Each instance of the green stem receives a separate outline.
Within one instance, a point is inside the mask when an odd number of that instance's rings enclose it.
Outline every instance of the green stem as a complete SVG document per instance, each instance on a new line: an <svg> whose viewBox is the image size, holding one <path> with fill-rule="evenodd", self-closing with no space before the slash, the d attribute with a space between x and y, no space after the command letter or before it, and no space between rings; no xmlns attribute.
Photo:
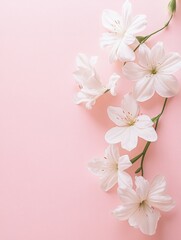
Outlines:
<svg viewBox="0 0 181 240"><path fill-rule="evenodd" d="M148 35L143 38L143 39L134 50L134 52L139 48L141 44L145 43L150 37L158 33L163 30L167 27L168 27L168 26L170 23L173 17L173 13L172 13L167 23L161 28Z"/></svg>
<svg viewBox="0 0 181 240"><path fill-rule="evenodd" d="M142 177L144 174L143 165L146 153L151 143L152 142L147 142L143 151L143 156L142 156L140 169Z"/></svg>
<svg viewBox="0 0 181 240"><path fill-rule="evenodd" d="M143 154L143 152L141 153L132 159L131 160L132 164L138 160Z"/></svg>
<svg viewBox="0 0 181 240"><path fill-rule="evenodd" d="M136 162L137 160L141 158L141 161L140 166L136 171L136 173L139 173L141 171L142 176L144 175L144 171L143 167L145 156L149 147L151 143L151 142L148 141L145 146L142 152L138 155L132 159L131 160L132 164ZM159 113L156 117L152 118L152 121L155 122L155 130L157 129L160 117L161 117L165 109L166 105L168 99L166 97L161 111L160 114Z"/></svg>
<svg viewBox="0 0 181 240"><path fill-rule="evenodd" d="M156 122L155 130L157 127L158 123L157 119L158 121L159 119L163 113L165 109L168 98L166 98L163 105L161 113L156 116L157 117L152 118L152 121L155 122Z"/></svg>

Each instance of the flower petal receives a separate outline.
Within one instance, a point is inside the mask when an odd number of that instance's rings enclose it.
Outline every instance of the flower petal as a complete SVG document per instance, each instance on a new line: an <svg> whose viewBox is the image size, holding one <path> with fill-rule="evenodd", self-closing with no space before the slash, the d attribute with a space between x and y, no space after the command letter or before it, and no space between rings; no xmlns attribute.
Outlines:
<svg viewBox="0 0 181 240"><path fill-rule="evenodd" d="M116 36L115 33L103 33L101 38L100 40L100 44L101 48L107 47L108 46L112 46L118 43L118 47L119 45L118 38L117 34Z"/></svg>
<svg viewBox="0 0 181 240"><path fill-rule="evenodd" d="M119 45L117 52L118 59L121 61L134 61L135 59L135 54L133 50L133 49L122 41Z"/></svg>
<svg viewBox="0 0 181 240"><path fill-rule="evenodd" d="M149 212L148 210L145 215L145 219L143 219L143 221L141 225L139 227L141 231L145 234L150 235L154 235L156 233L157 225L161 215L160 216L160 212L155 209L153 211L152 207L150 210L149 208Z"/></svg>
<svg viewBox="0 0 181 240"><path fill-rule="evenodd" d="M145 115L141 115L137 117L137 121L135 123L135 127L140 128L140 129L149 127L153 126L154 123L153 122L150 118L149 116Z"/></svg>
<svg viewBox="0 0 181 240"><path fill-rule="evenodd" d="M88 168L93 174L98 176L100 178L101 182L101 188L105 191L107 191L113 187L118 181L118 160L120 156L118 147L113 145L109 145L107 149L105 151L105 158L95 158L88 164Z"/></svg>
<svg viewBox="0 0 181 240"><path fill-rule="evenodd" d="M123 43L129 46L130 45L132 45L131 48L134 49L133 45L131 44L135 43L136 39L136 37L132 34L133 33L128 31L128 29L124 34L123 38L122 39Z"/></svg>
<svg viewBox="0 0 181 240"><path fill-rule="evenodd" d="M147 73L148 72L145 72L144 68L143 68L137 64L135 63L129 62L125 64L122 69L123 73L127 78L131 80L135 80L143 78Z"/></svg>
<svg viewBox="0 0 181 240"><path fill-rule="evenodd" d="M109 59L110 63L112 63L117 60L119 59L118 52L120 45L120 40L118 41L119 40L115 41L115 42L112 46L110 53Z"/></svg>
<svg viewBox="0 0 181 240"><path fill-rule="evenodd" d="M159 175L157 175L153 180L151 184L150 185L150 196L154 195L163 194L165 192L166 186L166 182L164 177Z"/></svg>
<svg viewBox="0 0 181 240"><path fill-rule="evenodd" d="M137 101L142 102L143 102L149 99L154 95L155 91L154 85L155 77L152 76L152 75L148 75L143 78L137 81L134 86L133 93L133 94L137 100Z"/></svg>
<svg viewBox="0 0 181 240"><path fill-rule="evenodd" d="M123 188L132 187L132 179L130 175L127 173L123 171L125 170L132 166L132 164L130 160L128 155L124 155L120 157L118 161L118 184L119 188Z"/></svg>
<svg viewBox="0 0 181 240"><path fill-rule="evenodd" d="M109 81L107 88L110 89L110 93L114 96L116 96L117 92L118 81L120 78L120 76L115 73L113 73L110 78Z"/></svg>
<svg viewBox="0 0 181 240"><path fill-rule="evenodd" d="M131 93L127 93L129 94L124 95L124 97L121 103L121 106L125 113L130 116L130 117L134 119L135 118L136 118L139 113L139 111L140 109L138 104L136 100Z"/></svg>
<svg viewBox="0 0 181 240"><path fill-rule="evenodd" d="M155 89L158 94L163 97L172 97L176 95L179 91L180 87L179 88L179 84L177 80L173 75L159 74L158 74L155 81Z"/></svg>
<svg viewBox="0 0 181 240"><path fill-rule="evenodd" d="M97 84L97 79L95 77L95 70L90 68L79 68L78 70L74 71L73 75L75 79L75 80L77 83L81 88L85 86L89 86L89 84L93 85L95 81Z"/></svg>
<svg viewBox="0 0 181 240"><path fill-rule="evenodd" d="M162 211L170 211L174 206L175 205L171 197L170 196L165 194L166 184L165 178L162 176L156 176L153 180L150 186L150 189L148 197L148 201L152 206L157 208L161 210Z"/></svg>
<svg viewBox="0 0 181 240"><path fill-rule="evenodd" d="M132 34L133 35L135 35L140 32L144 30L147 24L147 19L146 15L138 15L134 17L131 24L128 29L128 32Z"/></svg>
<svg viewBox="0 0 181 240"><path fill-rule="evenodd" d="M118 126L126 126L126 124L124 120L125 114L124 116L123 109L119 107L110 107L112 106L108 107L107 112L110 119Z"/></svg>
<svg viewBox="0 0 181 240"><path fill-rule="evenodd" d="M139 47L138 54L139 55L138 62L139 64L146 69L148 69L149 68L151 64L150 65L150 60L151 50L145 45L147 44L143 44Z"/></svg>
<svg viewBox="0 0 181 240"><path fill-rule="evenodd" d="M140 200L136 193L132 188L133 184L131 184L130 187L126 188L118 188L118 193L120 200L123 205L132 205L132 208L134 208L134 211L138 208L140 204Z"/></svg>
<svg viewBox="0 0 181 240"><path fill-rule="evenodd" d="M159 72L165 74L172 74L179 70L181 67L181 56L177 53L170 53L166 55L161 65L160 64Z"/></svg>
<svg viewBox="0 0 181 240"><path fill-rule="evenodd" d="M130 160L128 155L124 155L120 157L119 156L118 165L118 171L121 172L127 169L131 166L132 166L132 164Z"/></svg>
<svg viewBox="0 0 181 240"><path fill-rule="evenodd" d="M131 22L132 18L132 5L129 0L126 0L123 5L122 8L122 16L124 28L127 29Z"/></svg>
<svg viewBox="0 0 181 240"><path fill-rule="evenodd" d="M85 103L85 107L90 110L90 108L91 110L94 104L95 106L96 100L93 99L93 100L86 101Z"/></svg>
<svg viewBox="0 0 181 240"><path fill-rule="evenodd" d="M118 208L113 211L113 214L120 220L126 220L138 209L139 205L139 199L136 194L136 193L132 188L131 186L127 188L119 188L118 190L118 194L122 203L122 205L118 207Z"/></svg>
<svg viewBox="0 0 181 240"><path fill-rule="evenodd" d="M126 130L128 128L124 127L115 127L113 128L108 131L107 132L105 136L105 140L110 144L116 144L121 142L122 140L122 135Z"/></svg>
<svg viewBox="0 0 181 240"><path fill-rule="evenodd" d="M164 49L163 47L163 43L161 42L156 43L153 47L152 47L150 55L150 62L152 66L156 66L160 63L162 62L163 58L165 55Z"/></svg>
<svg viewBox="0 0 181 240"><path fill-rule="evenodd" d="M110 159L108 160L111 161L117 164L118 164L118 161L120 156L119 152L119 148L115 145L109 145L107 149L106 147L105 154L106 159Z"/></svg>
<svg viewBox="0 0 181 240"><path fill-rule="evenodd" d="M79 91L76 95L74 99L75 104L79 104L89 102L96 101L91 97L90 99L90 96L86 94L81 91Z"/></svg>
<svg viewBox="0 0 181 240"><path fill-rule="evenodd" d="M140 229L142 233L149 235L151 235L155 234L157 226L158 221L160 217L160 213L156 210L154 210L151 208L147 206L143 207L145 208L142 207L137 210L129 219L129 224L132 226Z"/></svg>
<svg viewBox="0 0 181 240"><path fill-rule="evenodd" d="M79 53L76 58L76 64L78 68L88 68L90 63L89 64L89 59L85 54L81 53Z"/></svg>
<svg viewBox="0 0 181 240"><path fill-rule="evenodd" d="M146 128L137 128L137 135L141 138L145 140L150 142L154 142L156 141L158 137L157 138L157 134L154 128L152 127L148 127Z"/></svg>
<svg viewBox="0 0 181 240"><path fill-rule="evenodd" d="M114 210L113 211L113 215L117 218L119 219L117 220L125 221L123 220L128 220L131 215L132 215L135 210L132 206L133 205L122 205L118 207Z"/></svg>
<svg viewBox="0 0 181 240"><path fill-rule="evenodd" d="M89 58L84 54L78 54L77 58L76 56L76 61L77 69L73 74L74 77L78 85L82 88L95 89L95 90L103 88L103 87L102 83L101 83L98 75L94 67L97 61L97 56L94 56Z"/></svg>
<svg viewBox="0 0 181 240"><path fill-rule="evenodd" d="M113 32L115 31L115 26L116 24L120 24L120 28L122 24L121 22L121 18L120 15L116 12L115 11L106 9L106 10L103 11L102 16L102 23L105 28L110 31Z"/></svg>
<svg viewBox="0 0 181 240"><path fill-rule="evenodd" d="M94 158L93 160L88 163L88 168L92 174L93 173L95 175L100 176L100 174L104 173L102 172L104 168L105 160L105 159L98 158Z"/></svg>
<svg viewBox="0 0 181 240"><path fill-rule="evenodd" d="M124 132L122 132L120 137L121 139L121 146L122 148L127 150L130 151L134 149L137 145L138 141L138 138L137 131L136 131L134 126L130 126L126 128Z"/></svg>
<svg viewBox="0 0 181 240"><path fill-rule="evenodd" d="M138 140L137 131L134 126L130 126L128 127L115 127L111 129L107 132L105 136L105 140L110 144L114 144L122 142L121 143L122 148L127 150L130 151L134 149L137 145Z"/></svg>
<svg viewBox="0 0 181 240"><path fill-rule="evenodd" d="M145 201L149 192L149 183L146 179L141 176L136 177L138 176L135 177L136 192L137 194L140 198L140 202L144 201L144 199Z"/></svg>
<svg viewBox="0 0 181 240"><path fill-rule="evenodd" d="M119 172L118 175L118 185L119 189L123 189L127 188L132 187L132 180L131 176L127 173L123 171L121 172Z"/></svg>
<svg viewBox="0 0 181 240"><path fill-rule="evenodd" d="M162 211L166 211L165 212L169 211L175 207L175 204L171 196L164 194L166 195L158 195L152 196L148 202L154 207Z"/></svg>
<svg viewBox="0 0 181 240"><path fill-rule="evenodd" d="M105 191L107 191L111 189L118 181L118 176L117 172L115 172L113 171L111 175L110 173L103 176L103 178L101 178L101 188Z"/></svg>

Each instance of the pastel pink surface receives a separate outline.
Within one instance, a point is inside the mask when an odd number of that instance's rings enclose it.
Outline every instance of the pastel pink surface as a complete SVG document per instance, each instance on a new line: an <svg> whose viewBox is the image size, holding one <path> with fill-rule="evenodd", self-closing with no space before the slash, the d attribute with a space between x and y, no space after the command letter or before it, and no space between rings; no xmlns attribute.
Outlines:
<svg viewBox="0 0 181 240"><path fill-rule="evenodd" d="M100 20L102 10L108 8L120 11L123 0L93 0L89 1L81 0L28 0L8 0L0 2L0 155L0 240L7 240L103 240L135 239L170 240L174 235L174 240L180 240L181 205L180 200L181 196L180 187L181 177L180 173L181 139L180 117L181 113L181 93L169 102L158 129L159 141L150 147L145 164L145 176L150 179L157 174L165 175L168 185L168 192L176 200L176 206L174 210L163 215L159 223L156 235L152 237L143 236L138 230L129 227L128 222L119 222L112 216L111 211L120 203L115 189L109 193L103 193L99 187L98 180L87 171L87 162L93 157L102 155L106 146L104 139L104 134L112 125L107 116L106 110L108 105L119 105L122 95L130 88L130 82L121 79L120 94L116 97L104 96L97 103L92 111L88 111L81 107L73 104L73 97L77 89L73 80L72 73L75 68L75 58L78 52L84 52L90 55L100 55L98 67L102 77L106 80L113 71L120 73L119 65L109 65L107 51L99 49L99 39L103 30ZM161 27L167 18L167 0L154 1L132 0L135 13L144 13L148 15L149 24L146 33ZM151 39L150 44L154 43L158 40L164 41L167 51L177 51L181 53L180 37L181 5L169 28L164 32ZM160 111L163 101L160 97L156 96L148 103L142 104L143 110L153 116ZM177 75L181 85L181 70Z"/></svg>

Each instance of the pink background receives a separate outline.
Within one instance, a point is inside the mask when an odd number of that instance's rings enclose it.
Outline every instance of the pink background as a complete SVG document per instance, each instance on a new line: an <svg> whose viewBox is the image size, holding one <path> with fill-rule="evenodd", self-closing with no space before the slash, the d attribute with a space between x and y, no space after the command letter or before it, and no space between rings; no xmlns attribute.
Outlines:
<svg viewBox="0 0 181 240"><path fill-rule="evenodd" d="M91 175L87 170L87 163L93 156L102 156L105 148L104 134L112 125L107 116L106 110L108 105L119 105L122 96L130 88L130 82L125 79L121 79L120 94L114 98L108 95L102 97L91 112L73 104L73 96L77 90L72 75L75 68L75 58L78 52L84 52L90 55L98 55L101 59L98 64L98 69L105 82L113 71L120 73L119 64L113 65L108 64L108 51L99 49L99 39L103 30L100 20L102 9L107 8L119 11L124 0L0 0L0 7L0 170L0 240L118 240L123 239L130 240L135 239L144 240L148 239L155 240L180 240L181 207L180 175L181 137L180 117L181 113L181 93L169 102L158 129L159 139L157 143L151 145L145 163L145 177L150 179L157 174L161 174L165 176L168 182L168 191L173 197L177 204L175 209L169 213L163 214L156 235L152 237L143 236L139 231L128 226L128 222L119 222L111 215L111 211L120 203L116 193L116 188L108 193L101 192L97 178ZM138 0L132 0L135 13L147 13L149 22L146 34L163 25L167 17L167 0L156 0L152 1ZM179 5L177 14L168 30L152 38L151 44L159 40L164 41L166 50L181 52L181 39L179 35L181 31L181 6ZM156 95L149 103L142 104L143 111L153 116L159 113L163 100ZM176 74L181 84L181 71ZM144 143L140 141L138 153L142 148Z"/></svg>

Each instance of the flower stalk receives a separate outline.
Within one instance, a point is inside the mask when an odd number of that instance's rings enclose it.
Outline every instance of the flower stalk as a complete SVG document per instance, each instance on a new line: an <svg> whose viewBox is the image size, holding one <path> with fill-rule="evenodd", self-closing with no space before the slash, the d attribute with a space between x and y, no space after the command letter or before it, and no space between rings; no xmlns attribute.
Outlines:
<svg viewBox="0 0 181 240"><path fill-rule="evenodd" d="M172 19L174 14L173 13L172 11L170 18L169 19L163 27L157 30L146 36L138 36L136 37L139 42L139 44L137 46L134 50L134 52L144 43L152 36L158 33L166 28L167 28L170 23Z"/></svg>
<svg viewBox="0 0 181 240"><path fill-rule="evenodd" d="M140 167L134 172L137 173L141 172L142 177L144 174L144 169L143 167L145 156L149 147L151 143L151 142L148 141L145 146L142 152L135 157L131 159L132 164L134 163L141 158L141 160ZM155 124L155 130L157 129L159 122L160 118L162 115L165 109L167 102L168 98L165 98L165 100L161 111L160 114L159 113L156 117L152 118L152 120Z"/></svg>

